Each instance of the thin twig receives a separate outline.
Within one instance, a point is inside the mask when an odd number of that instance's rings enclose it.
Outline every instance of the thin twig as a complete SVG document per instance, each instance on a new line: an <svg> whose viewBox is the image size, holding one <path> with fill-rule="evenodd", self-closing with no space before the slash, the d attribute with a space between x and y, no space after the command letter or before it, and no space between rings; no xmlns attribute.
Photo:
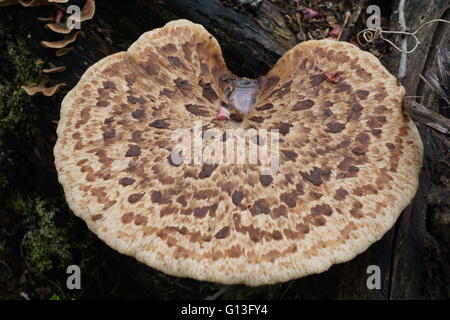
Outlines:
<svg viewBox="0 0 450 320"><path fill-rule="evenodd" d="M291 280L288 284L285 289L281 295L279 299L282 300L285 296L295 281L296 280Z"/></svg>
<svg viewBox="0 0 450 320"><path fill-rule="evenodd" d="M351 16L352 16L351 12L350 11L346 11L345 15L345 19L343 24L342 29L337 38L338 41L342 40L341 39L341 37L343 33L346 28Z"/></svg>
<svg viewBox="0 0 450 320"><path fill-rule="evenodd" d="M400 31L405 33L407 29L405 19L404 10L405 4L405 0L400 0L398 9L399 13L399 17ZM398 78L401 82L403 80L406 75L407 55L406 53L402 52L399 65ZM405 36L401 40L401 47L403 51L407 51L407 40Z"/></svg>
<svg viewBox="0 0 450 320"><path fill-rule="evenodd" d="M450 24L450 21L442 19L433 19L423 24L413 32L399 31L386 31L381 28L371 29L365 29L361 31L357 34L357 40L360 45L364 47L371 43L378 38L390 44L393 48L402 53L407 54L413 53L417 49L420 44L420 40L417 36L417 33L427 26L434 23L440 22ZM387 34L394 34L406 36L410 36L414 41L414 45L412 49L398 47L394 42L388 39L384 35Z"/></svg>
<svg viewBox="0 0 450 320"><path fill-rule="evenodd" d="M297 23L299 27L299 32L297 33L297 37L300 41L304 41L307 39L303 29L302 26L301 16L299 12L299 11L301 7L301 1L299 1L296 3L295 12L295 16Z"/></svg>
<svg viewBox="0 0 450 320"><path fill-rule="evenodd" d="M55 282L47 278L45 279L51 284L57 289L58 289L59 292L62 298L62 299L66 300L66 296L64 291L60 285L59 285Z"/></svg>
<svg viewBox="0 0 450 320"><path fill-rule="evenodd" d="M425 84L440 96L441 98L445 100L448 105L450 106L450 102L448 98L445 95L438 91L437 90L429 81L429 80L425 78L422 74L419 74L420 78L424 81Z"/></svg>
<svg viewBox="0 0 450 320"><path fill-rule="evenodd" d="M230 285L223 288L212 295L206 297L204 300L217 300L219 298L227 291L233 286L231 285Z"/></svg>
<svg viewBox="0 0 450 320"><path fill-rule="evenodd" d="M20 296L24 298L26 300L31 300L29 296L26 292L22 291L20 294Z"/></svg>
<svg viewBox="0 0 450 320"><path fill-rule="evenodd" d="M356 4L356 10L354 14L352 16L346 27L344 24L344 28L340 35L340 36L339 40L344 41L348 41L354 30L357 22L363 10L363 9L366 5L366 0L362 0Z"/></svg>
<svg viewBox="0 0 450 320"><path fill-rule="evenodd" d="M405 96L404 99L423 99L423 96Z"/></svg>

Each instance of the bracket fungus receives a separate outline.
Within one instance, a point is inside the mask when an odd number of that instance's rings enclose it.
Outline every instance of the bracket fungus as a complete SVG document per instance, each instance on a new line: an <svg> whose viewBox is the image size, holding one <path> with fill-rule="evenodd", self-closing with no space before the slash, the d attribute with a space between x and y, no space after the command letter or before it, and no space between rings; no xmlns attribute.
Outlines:
<svg viewBox="0 0 450 320"><path fill-rule="evenodd" d="M70 7L66 9L60 6L60 4L70 4L68 0L0 0L0 6L6 6L20 4L25 7L30 7L50 5L54 5L58 10L54 17L40 17L37 21L48 22L44 27L56 33L68 35L64 39L55 41L40 41L43 47L56 49L55 56L60 57L73 51L73 47L66 47L77 40L78 36L83 35L83 32L79 31L72 32L76 27L79 28L81 23L89 20L93 18L96 11L95 0L85 0L83 7L79 13L74 13L64 19L65 14L63 10L67 11ZM48 88L44 86L44 80L39 85L29 86L22 86L25 92L30 95L40 92L47 96L51 96L57 92L60 87L65 86L65 84L61 83L55 86ZM65 66L45 68L42 73L51 73L62 72L67 69ZM64 23L61 22L65 19Z"/></svg>
<svg viewBox="0 0 450 320"><path fill-rule="evenodd" d="M59 3L66 3L70 0L0 0L0 6L3 6L16 4L20 4L25 7L30 7L46 5L54 3L58 4Z"/></svg>
<svg viewBox="0 0 450 320"><path fill-rule="evenodd" d="M185 20L178 20L142 35L127 51L108 56L89 68L63 101L58 129L58 140L54 150L56 168L68 202L74 213L85 221L90 229L111 247L163 272L173 275L223 283L270 284L325 271L334 264L348 261L366 249L392 227L400 213L411 201L417 189L422 160L423 146L416 126L401 110L405 90L374 56L351 44L332 40L306 41L289 50L266 75L256 79L240 79L227 70L218 42L202 26ZM193 127L196 121L202 121L202 130L213 128L222 131L235 128L279 130L279 172L262 175L258 164L240 164L171 162L171 152L175 142L170 139L174 130ZM261 139L245 140L248 145L264 143Z"/></svg>
<svg viewBox="0 0 450 320"><path fill-rule="evenodd" d="M48 96L53 96L61 87L65 86L65 83L61 83L50 87L46 87L45 82L46 81L40 81L42 82L38 85L32 86L22 86L22 88L28 95L32 96L38 93L42 93L45 96L50 97Z"/></svg>

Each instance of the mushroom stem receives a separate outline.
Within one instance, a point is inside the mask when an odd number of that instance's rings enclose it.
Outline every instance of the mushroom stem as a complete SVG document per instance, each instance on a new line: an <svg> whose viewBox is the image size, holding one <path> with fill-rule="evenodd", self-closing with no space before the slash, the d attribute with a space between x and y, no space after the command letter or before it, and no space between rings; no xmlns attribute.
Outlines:
<svg viewBox="0 0 450 320"><path fill-rule="evenodd" d="M249 114L253 106L256 101L256 97L260 89L260 81L246 78L238 78L230 80L231 84L231 88L229 88L229 94L225 96L228 99L231 106L233 108L237 111L242 114Z"/></svg>

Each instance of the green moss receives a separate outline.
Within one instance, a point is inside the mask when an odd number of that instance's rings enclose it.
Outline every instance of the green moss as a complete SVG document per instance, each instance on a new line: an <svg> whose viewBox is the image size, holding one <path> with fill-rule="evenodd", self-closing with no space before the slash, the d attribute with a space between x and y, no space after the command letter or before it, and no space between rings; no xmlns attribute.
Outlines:
<svg viewBox="0 0 450 320"><path fill-rule="evenodd" d="M42 194L37 189L32 177L28 177L23 172L31 172L35 169L30 166L29 159L23 159L23 153L35 147L39 140L45 139L40 129L38 121L42 115L42 110L36 107L31 98L21 87L25 85L37 84L42 75L41 68L37 62L37 58L33 57L27 47L27 41L17 36L0 44L0 53L3 63L3 72L9 76L5 79L0 79L0 188L2 228L0 228L0 250L5 253L21 250L25 261L36 274L41 275L67 263L70 259L70 244L67 239L68 231L57 226L56 218L66 204L63 199L53 199Z"/></svg>
<svg viewBox="0 0 450 320"><path fill-rule="evenodd" d="M56 294L53 294L50 298L49 300L62 300L61 297Z"/></svg>
<svg viewBox="0 0 450 320"><path fill-rule="evenodd" d="M26 222L30 229L25 235L23 239L23 247L27 262L36 273L41 274L54 268L55 264L62 268L70 264L71 257L70 250L70 243L67 241L69 238L67 231L63 228L56 227L55 216L60 211L55 207L47 203L41 199L36 199L26 204L24 208L26 217Z"/></svg>
<svg viewBox="0 0 450 320"><path fill-rule="evenodd" d="M84 224L71 213L66 203L61 189L58 184L51 157L54 133L51 120L57 117L58 110L53 102L58 96L50 98L41 96L31 97L20 87L39 83L42 76L41 67L36 56L31 55L26 38L14 33L14 36L6 36L0 46L0 59L4 62L0 67L5 77L0 80L0 255L25 266L33 280L47 286L50 278L53 283L59 283L59 287L64 288L67 266L77 264L84 270L90 270L84 276L85 280L94 283L99 271L95 264L96 241ZM58 294L66 295L58 289ZM73 292L73 297L81 293Z"/></svg>
<svg viewBox="0 0 450 320"><path fill-rule="evenodd" d="M58 267L64 267L70 264L71 256L70 250L71 246L69 241L70 237L67 230L57 225L57 216L61 211L56 204L48 200L44 200L40 198L35 199L17 194L10 201L9 207L17 214L21 215L22 227L25 230L20 247L22 255L30 269L38 275L42 275Z"/></svg>
<svg viewBox="0 0 450 320"><path fill-rule="evenodd" d="M0 83L0 144L3 136L13 134L19 138L30 138L35 132L35 127L33 124L37 117L37 111L32 109L31 99L21 87L23 85L28 85L37 84L42 74L41 67L31 55L26 46L26 42L19 38L15 41L8 41L3 45L5 58L2 60L8 62L8 68L12 76L7 83Z"/></svg>

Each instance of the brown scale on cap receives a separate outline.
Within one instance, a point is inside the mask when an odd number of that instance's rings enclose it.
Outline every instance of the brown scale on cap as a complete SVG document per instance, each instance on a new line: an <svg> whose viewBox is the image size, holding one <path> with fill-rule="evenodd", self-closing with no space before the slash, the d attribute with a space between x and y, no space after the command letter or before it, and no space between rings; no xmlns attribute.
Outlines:
<svg viewBox="0 0 450 320"><path fill-rule="evenodd" d="M63 100L55 150L56 166L68 202L75 214L81 217L97 235L112 247L169 274L225 283L266 284L289 280L328 269L332 264L347 261L364 250L391 228L404 207L409 204L416 191L422 156L422 145L416 126L400 111L404 90L375 57L348 43L325 40L303 42L287 52L269 73L253 82L245 80L250 95L230 90L230 84L239 79L228 71L217 42L203 27L185 20L179 20L145 34L126 51L107 57L88 69L78 84ZM219 139L224 142L224 130L232 128L279 130L279 173L262 174L259 165L176 162L170 157L174 142L170 139L174 129L192 130L195 121L202 121L201 137L206 148L212 142L204 135L211 127L220 131ZM217 109L228 104L227 97L245 105L242 121L215 120ZM268 142L253 132L246 145L263 145ZM341 82L326 81L325 72L339 74Z"/></svg>

